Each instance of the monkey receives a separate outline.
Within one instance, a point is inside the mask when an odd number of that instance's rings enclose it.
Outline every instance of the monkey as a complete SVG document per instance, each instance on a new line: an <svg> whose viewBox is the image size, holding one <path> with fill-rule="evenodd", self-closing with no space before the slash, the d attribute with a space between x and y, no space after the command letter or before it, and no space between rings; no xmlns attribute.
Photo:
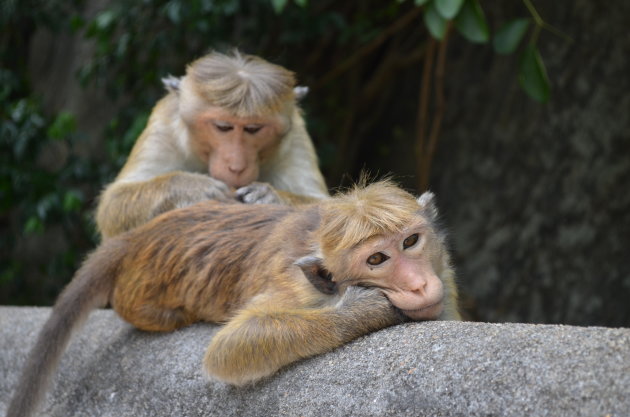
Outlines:
<svg viewBox="0 0 630 417"><path fill-rule="evenodd" d="M418 199L387 179L367 185L358 185L346 192L308 205L274 205L256 206L210 200L165 213L134 229L106 240L88 257L59 297L30 354L8 410L8 417L29 417L43 396L45 387L73 332L86 318L90 311L108 304L125 320L143 331L167 332L201 321L223 324L211 341L202 361L205 375L236 386L242 386L270 376L289 363L329 351L367 333L408 320L461 320L457 304L457 289L444 234L437 226L437 211L432 192L423 193Z"/></svg>
<svg viewBox="0 0 630 417"><path fill-rule="evenodd" d="M96 209L96 226L102 238L111 237L144 223L164 211L187 206L207 199L234 200L249 204L264 203L300 204L330 196L319 167L316 154L296 98L306 93L304 87L297 87L293 72L257 57L234 50L231 54L212 52L190 63L183 78L170 77L163 80L168 93L153 108L146 127L134 145L125 164L116 178L101 194Z"/></svg>

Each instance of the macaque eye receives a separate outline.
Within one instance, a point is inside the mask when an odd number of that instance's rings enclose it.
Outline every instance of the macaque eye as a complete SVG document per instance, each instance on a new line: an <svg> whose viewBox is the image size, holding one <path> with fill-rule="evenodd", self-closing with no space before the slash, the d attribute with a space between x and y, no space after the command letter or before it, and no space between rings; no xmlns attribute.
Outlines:
<svg viewBox="0 0 630 417"><path fill-rule="evenodd" d="M368 258L366 262L370 265L375 266L380 264L384 262L390 258L386 255L381 252L378 252L373 254L369 257Z"/></svg>
<svg viewBox="0 0 630 417"><path fill-rule="evenodd" d="M413 246L418 242L419 238L419 236L418 232L407 237L403 242L403 249L406 249Z"/></svg>
<svg viewBox="0 0 630 417"><path fill-rule="evenodd" d="M233 130L233 126L229 124L226 124L214 123L215 128L221 132L227 132Z"/></svg>
<svg viewBox="0 0 630 417"><path fill-rule="evenodd" d="M258 132L262 129L263 126L254 125L252 126L245 126L244 128L245 132L249 133L250 134L254 134Z"/></svg>

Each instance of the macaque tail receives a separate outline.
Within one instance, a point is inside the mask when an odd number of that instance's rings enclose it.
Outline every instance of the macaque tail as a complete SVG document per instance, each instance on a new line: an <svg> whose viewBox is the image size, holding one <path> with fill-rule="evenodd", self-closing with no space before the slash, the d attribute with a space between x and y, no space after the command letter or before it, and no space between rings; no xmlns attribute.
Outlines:
<svg viewBox="0 0 630 417"><path fill-rule="evenodd" d="M106 306L113 287L121 259L124 254L124 247L118 239L113 239L103 243L99 249L90 255L58 298L49 318L40 332L36 342L29 354L5 417L26 417L32 415L43 398L52 374L57 366L73 332L83 324L92 310Z"/></svg>

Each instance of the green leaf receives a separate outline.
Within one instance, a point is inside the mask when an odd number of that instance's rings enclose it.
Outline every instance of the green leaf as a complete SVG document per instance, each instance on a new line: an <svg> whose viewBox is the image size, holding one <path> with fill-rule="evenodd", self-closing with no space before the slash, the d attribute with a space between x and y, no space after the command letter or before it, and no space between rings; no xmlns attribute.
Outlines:
<svg viewBox="0 0 630 417"><path fill-rule="evenodd" d="M96 18L94 22L97 28L102 30L106 29L111 26L116 19L116 13L112 10L105 10L99 14Z"/></svg>
<svg viewBox="0 0 630 417"><path fill-rule="evenodd" d="M271 2L275 12L278 14L282 12L286 6L288 1L289 0L271 0Z"/></svg>
<svg viewBox="0 0 630 417"><path fill-rule="evenodd" d="M21 277L23 276L22 272L22 266L20 262L13 260L1 270L0 275L0 284L6 284L17 281Z"/></svg>
<svg viewBox="0 0 630 417"><path fill-rule="evenodd" d="M447 25L447 21L437 12L435 8L434 3L428 5L424 14L424 21L429 31L434 38L440 40L444 38L446 31Z"/></svg>
<svg viewBox="0 0 630 417"><path fill-rule="evenodd" d="M170 21L176 24L180 23L182 19L181 20L182 10L182 5L180 2L176 2L170 1L165 7L165 12Z"/></svg>
<svg viewBox="0 0 630 417"><path fill-rule="evenodd" d="M35 210L38 218L43 220L47 219L48 215L60 206L60 199L58 194L52 192L40 198L35 207Z"/></svg>
<svg viewBox="0 0 630 417"><path fill-rule="evenodd" d="M68 212L77 212L81 207L83 201L83 197L81 193L73 190L70 190L65 193L63 200L63 211Z"/></svg>
<svg viewBox="0 0 630 417"><path fill-rule="evenodd" d="M74 33L75 33L81 29L85 26L85 21L83 17L79 15L73 15L70 19L70 28L73 34Z"/></svg>
<svg viewBox="0 0 630 417"><path fill-rule="evenodd" d="M295 0L295 3L299 6L303 8L307 6L308 2L308 0Z"/></svg>
<svg viewBox="0 0 630 417"><path fill-rule="evenodd" d="M434 0L435 6L439 14L443 17L448 20L453 19L458 13L464 4L464 0Z"/></svg>
<svg viewBox="0 0 630 417"><path fill-rule="evenodd" d="M123 57L125 53L126 53L131 42L131 36L129 33L125 33L120 36L116 45L115 53L117 57Z"/></svg>
<svg viewBox="0 0 630 417"><path fill-rule="evenodd" d="M15 103L10 109L11 118L13 122L19 123L23 123L25 119L27 114L29 114L29 104L27 99L21 99Z"/></svg>
<svg viewBox="0 0 630 417"><path fill-rule="evenodd" d="M477 0L466 0L460 12L455 20L455 25L459 32L471 42L480 43L486 43L489 39L489 29L482 9Z"/></svg>
<svg viewBox="0 0 630 417"><path fill-rule="evenodd" d="M507 23L500 28L496 33L493 40L493 45L496 52L500 54L509 54L514 52L523 38L529 26L530 21L526 18L520 18Z"/></svg>
<svg viewBox="0 0 630 417"><path fill-rule="evenodd" d="M548 101L550 96L550 85L545 66L536 45L530 43L524 51L521 61L519 73L519 82L524 91L533 99L543 103Z"/></svg>
<svg viewBox="0 0 630 417"><path fill-rule="evenodd" d="M415 6L419 6L418 7L423 5L427 3L430 0L414 0L414 2Z"/></svg>
<svg viewBox="0 0 630 417"><path fill-rule="evenodd" d="M57 116L50 126L47 131L47 135L52 138L57 140L62 139L69 134L76 130L76 120L73 114L65 111L61 111Z"/></svg>
<svg viewBox="0 0 630 417"><path fill-rule="evenodd" d="M36 234L34 233L41 234L44 230L44 226L40 219L39 218L35 216L31 216L27 221L24 226L24 230L23 228L25 234Z"/></svg>

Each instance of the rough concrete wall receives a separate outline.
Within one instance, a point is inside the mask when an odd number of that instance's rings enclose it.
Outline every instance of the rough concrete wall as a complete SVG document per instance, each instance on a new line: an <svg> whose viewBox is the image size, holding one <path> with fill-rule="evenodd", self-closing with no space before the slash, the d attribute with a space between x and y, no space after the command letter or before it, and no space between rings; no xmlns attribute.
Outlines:
<svg viewBox="0 0 630 417"><path fill-rule="evenodd" d="M74 340L63 359L41 416L97 416L343 416L626 416L630 407L630 329L538 325L443 322L415 323L393 327L367 336L334 351L290 366L275 376L254 386L239 389L203 379L200 369L202 355L217 326L198 324L173 333L161 334L141 332L124 323L111 311L97 311ZM31 343L49 313L49 308L26 308L0 307L0 414L5 411L10 394Z"/></svg>

